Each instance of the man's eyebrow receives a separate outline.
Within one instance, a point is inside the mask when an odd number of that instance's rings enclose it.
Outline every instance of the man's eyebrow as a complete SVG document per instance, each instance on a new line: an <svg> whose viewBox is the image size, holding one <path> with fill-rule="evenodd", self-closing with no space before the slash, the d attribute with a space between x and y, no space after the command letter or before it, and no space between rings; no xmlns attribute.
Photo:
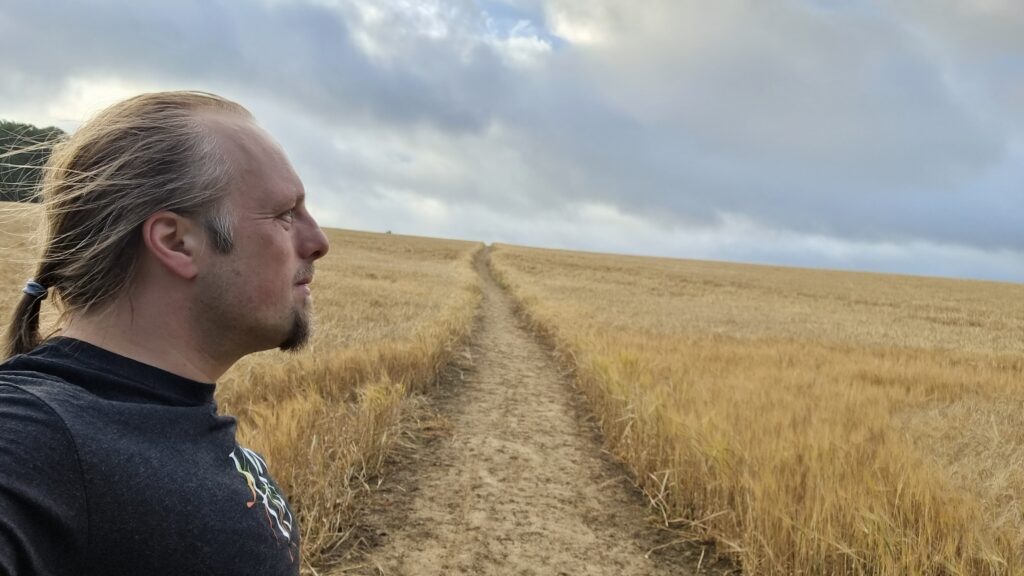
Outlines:
<svg viewBox="0 0 1024 576"><path fill-rule="evenodd" d="M282 200L282 206L287 205L288 208L296 207L304 203L306 197L305 192L301 191L286 200Z"/></svg>

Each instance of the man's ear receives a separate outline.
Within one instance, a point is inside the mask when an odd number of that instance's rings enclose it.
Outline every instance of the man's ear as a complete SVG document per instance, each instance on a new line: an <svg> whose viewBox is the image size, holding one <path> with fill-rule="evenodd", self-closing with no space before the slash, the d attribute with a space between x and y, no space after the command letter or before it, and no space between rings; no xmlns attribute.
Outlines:
<svg viewBox="0 0 1024 576"><path fill-rule="evenodd" d="M160 211L152 215L145 220L142 227L142 238L146 249L152 257L168 271L184 279L192 280L198 273L198 264L196 260L202 249L204 240L203 231L194 221L174 212L168 211Z"/></svg>

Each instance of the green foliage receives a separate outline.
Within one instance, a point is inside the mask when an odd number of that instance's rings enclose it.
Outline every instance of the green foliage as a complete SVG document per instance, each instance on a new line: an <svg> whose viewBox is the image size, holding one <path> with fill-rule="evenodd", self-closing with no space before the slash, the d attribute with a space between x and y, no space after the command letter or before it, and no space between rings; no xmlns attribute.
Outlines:
<svg viewBox="0 0 1024 576"><path fill-rule="evenodd" d="M49 157L52 144L66 133L55 127L40 128L29 124L0 120L0 201L38 202L37 185L42 173L41 168Z"/></svg>

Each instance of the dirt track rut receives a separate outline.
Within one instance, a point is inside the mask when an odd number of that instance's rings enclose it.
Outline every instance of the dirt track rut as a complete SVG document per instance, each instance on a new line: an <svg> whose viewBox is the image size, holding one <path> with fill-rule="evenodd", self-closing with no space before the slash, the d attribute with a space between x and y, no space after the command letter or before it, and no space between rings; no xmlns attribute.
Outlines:
<svg viewBox="0 0 1024 576"><path fill-rule="evenodd" d="M673 536L655 527L647 518L643 498L602 450L594 427L585 421L579 399L549 354L517 320L510 297L492 280L484 255L476 263L484 285L481 316L459 378L443 388L434 405L449 431L403 460L376 496L366 518L373 545L353 563L342 569L344 574L437 575L538 574L644 575L693 574L702 551L669 544ZM651 555L647 551L664 546Z"/></svg>

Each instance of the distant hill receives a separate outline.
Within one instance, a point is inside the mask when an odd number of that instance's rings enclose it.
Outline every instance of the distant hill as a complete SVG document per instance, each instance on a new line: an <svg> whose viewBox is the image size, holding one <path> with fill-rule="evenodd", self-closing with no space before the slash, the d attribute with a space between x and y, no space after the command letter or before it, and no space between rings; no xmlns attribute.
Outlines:
<svg viewBox="0 0 1024 576"><path fill-rule="evenodd" d="M41 176L40 167L48 160L50 149L49 144L66 134L61 129L54 127L39 128L34 125L10 121L0 120L0 201L37 202L36 187Z"/></svg>

